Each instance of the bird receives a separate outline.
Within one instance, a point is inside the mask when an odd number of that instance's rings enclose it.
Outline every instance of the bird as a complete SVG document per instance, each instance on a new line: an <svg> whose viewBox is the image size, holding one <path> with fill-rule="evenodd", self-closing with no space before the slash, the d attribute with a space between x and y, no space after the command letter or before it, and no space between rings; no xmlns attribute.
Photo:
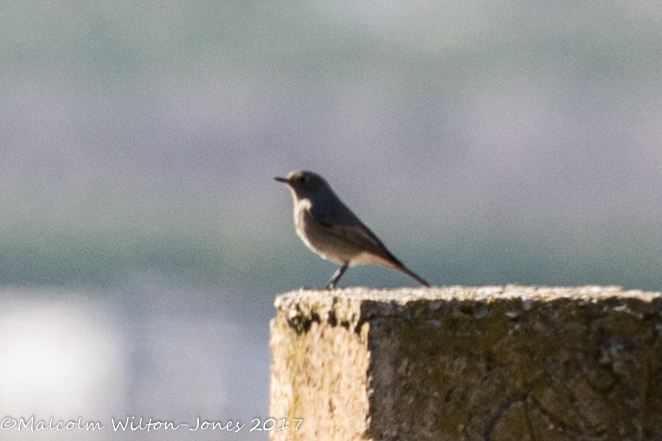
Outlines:
<svg viewBox="0 0 662 441"><path fill-rule="evenodd" d="M275 180L286 184L291 191L294 208L293 213L296 233L308 248L324 259L340 264L340 268L334 273L325 288L330 289L335 288L339 280L349 267L361 264L375 264L398 270L408 275L426 287L430 286L428 282L408 268L389 251L382 242L341 200L322 176L310 171L303 170L290 172L286 177L276 177Z"/></svg>

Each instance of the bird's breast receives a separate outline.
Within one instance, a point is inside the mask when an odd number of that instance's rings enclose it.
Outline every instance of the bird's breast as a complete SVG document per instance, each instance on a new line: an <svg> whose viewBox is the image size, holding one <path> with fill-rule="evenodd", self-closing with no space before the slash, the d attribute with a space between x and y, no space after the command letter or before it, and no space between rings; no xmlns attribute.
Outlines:
<svg viewBox="0 0 662 441"><path fill-rule="evenodd" d="M336 260L323 251L324 247L319 245L318 235L316 231L316 224L311 212L312 205L310 199L300 199L295 202L294 217L294 221L296 233L308 248L319 255L323 258L329 260Z"/></svg>
<svg viewBox="0 0 662 441"><path fill-rule="evenodd" d="M297 230L303 228L306 221L306 216L310 216L310 210L312 206L310 199L302 199L296 200L295 198L294 209L294 223Z"/></svg>

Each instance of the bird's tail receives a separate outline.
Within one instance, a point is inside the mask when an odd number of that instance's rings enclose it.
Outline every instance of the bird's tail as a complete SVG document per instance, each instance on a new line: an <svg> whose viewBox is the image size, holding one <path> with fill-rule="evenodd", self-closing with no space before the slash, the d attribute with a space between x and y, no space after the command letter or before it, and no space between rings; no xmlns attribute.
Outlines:
<svg viewBox="0 0 662 441"><path fill-rule="evenodd" d="M398 268L398 269L416 280L423 285L429 288L430 284L421 277L403 265L402 267Z"/></svg>

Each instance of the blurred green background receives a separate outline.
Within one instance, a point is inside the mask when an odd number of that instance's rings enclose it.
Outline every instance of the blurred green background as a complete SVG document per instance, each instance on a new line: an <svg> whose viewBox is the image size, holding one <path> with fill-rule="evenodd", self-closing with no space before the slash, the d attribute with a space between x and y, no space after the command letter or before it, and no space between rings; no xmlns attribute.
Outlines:
<svg viewBox="0 0 662 441"><path fill-rule="evenodd" d="M301 285L322 285L333 268L307 254L291 231L289 196L271 178L305 166L324 174L339 193L400 257L437 284L533 283L538 284L614 284L659 290L662 136L662 32L659 7L645 2L477 2L329 2L193 1L161 2L25 1L0 4L0 282L7 284L115 284L142 272L165 274L169 279L232 286L258 298ZM369 271L352 283L401 284L407 280Z"/></svg>
<svg viewBox="0 0 662 441"><path fill-rule="evenodd" d="M303 284L322 285L333 269L309 256L291 232L288 195L270 178L304 166L324 174L344 199L404 259L437 284L531 283L540 284L611 284L660 289L660 241L662 136L662 32L659 7L643 2L478 2L290 2L286 3L202 1L157 2L27 1L0 5L0 147L0 283L115 284L142 272L165 274L172 279L230 285L259 297ZM377 284L384 274L378 272L365 280Z"/></svg>
<svg viewBox="0 0 662 441"><path fill-rule="evenodd" d="M0 280L8 306L56 290L56 298L76 305L75 291L109 313L111 327L129 340L155 311L178 311L195 302L182 327L200 325L199 312L215 305L232 326L236 349L250 334L255 349L235 358L235 375L257 362L255 372L222 388L235 390L224 406L246 397L245 408L265 413L268 372L267 332L274 294L304 286L323 286L336 268L311 254L293 233L289 192L271 178L305 167L323 174L342 198L406 264L434 284L614 284L658 291L662 286L662 172L662 5L641 1L559 2L515 1L296 1L281 3L262 1L38 1L0 2ZM347 272L343 285L397 286L413 284L405 275L379 268L361 267ZM139 383L151 374L127 368L126 381ZM136 349L127 359L128 366L145 366ZM223 339L225 328L215 335L199 331L210 343ZM11 414L11 399L3 400L0 409ZM169 324L169 312L158 316ZM253 386L254 395L239 392Z"/></svg>

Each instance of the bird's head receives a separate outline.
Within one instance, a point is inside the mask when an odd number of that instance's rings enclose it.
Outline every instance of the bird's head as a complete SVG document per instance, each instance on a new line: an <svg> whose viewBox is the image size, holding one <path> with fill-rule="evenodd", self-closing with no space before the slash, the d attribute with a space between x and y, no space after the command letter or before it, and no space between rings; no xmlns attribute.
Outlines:
<svg viewBox="0 0 662 441"><path fill-rule="evenodd" d="M325 191L330 190L328 183L319 175L313 172L307 171L293 171L288 174L286 178L278 177L274 180L287 184L299 199L308 197L312 194Z"/></svg>

